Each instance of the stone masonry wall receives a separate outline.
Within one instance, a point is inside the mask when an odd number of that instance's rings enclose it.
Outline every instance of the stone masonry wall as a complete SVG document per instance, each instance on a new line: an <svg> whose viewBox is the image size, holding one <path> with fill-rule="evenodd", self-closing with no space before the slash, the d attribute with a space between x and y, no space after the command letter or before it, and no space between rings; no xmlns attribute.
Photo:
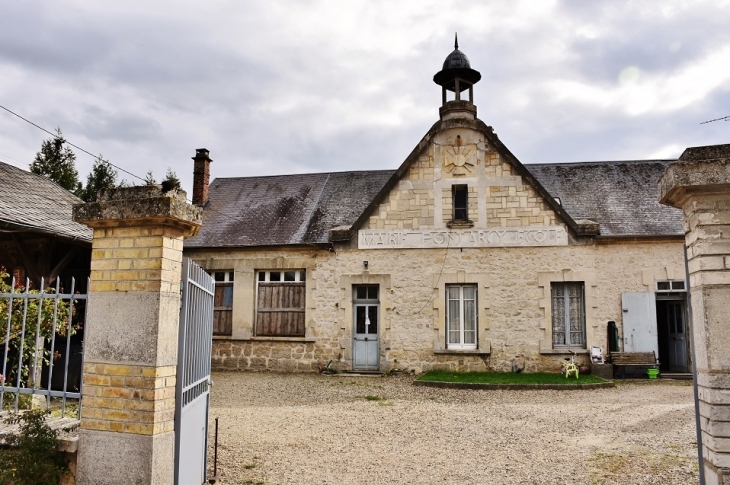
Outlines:
<svg viewBox="0 0 730 485"><path fill-rule="evenodd" d="M438 134L432 143L412 166L404 177L368 220L362 229L423 229L444 228L452 219L452 185L468 185L468 216L476 228L547 226L559 224L554 212L529 184L523 182L509 163L503 162L498 152L489 146L481 133L467 129L450 129Z"/></svg>
<svg viewBox="0 0 730 485"><path fill-rule="evenodd" d="M433 368L472 370L510 370L512 359L516 359L530 371L554 370L564 355L551 350L549 281L586 281L587 344L607 348L607 321L614 320L622 328L621 296L623 292L652 292L656 280L684 278L682 241L647 243L635 242L557 247L414 249L392 250L348 250L307 252L312 262L307 275L307 334L309 339L242 338L215 338L213 365L219 369L260 369L310 371L332 359L339 369L351 368L351 284L376 283L381 286L381 369L425 370ZM478 284L480 355L444 353L444 284L458 282ZM256 266L256 261L301 258L301 251L239 251L226 253L226 259L214 253L190 254L197 262L224 265L228 268ZM241 308L241 301L234 297L234 312L253 313L253 307ZM254 283L251 279L245 287L233 289L254 294ZM237 276L234 285L239 286L244 279ZM368 271L362 265L366 259L369 263Z"/></svg>
<svg viewBox="0 0 730 485"><path fill-rule="evenodd" d="M177 349L177 335L163 335L154 345L155 351L145 351L133 341L152 343L150 335L130 324L121 328L106 328L110 335L125 335L130 349L124 352L120 345L104 350L108 336L102 336L98 330L92 330L87 336L90 342L99 342L84 362L84 408L82 426L87 429L149 435L172 431L174 427L175 366L156 367L152 365L159 355L167 355ZM167 227L116 227L94 229L94 248L92 252L90 288L98 305L113 308L118 312L118 303L129 294L148 295L160 292L164 295L177 296L180 290L182 235L179 229ZM160 307L174 305L170 298L164 298L153 306L156 313L149 315L150 320L158 317ZM114 352L124 355L128 363L104 364ZM137 296L143 304L151 297ZM139 305L136 316L143 312L144 305Z"/></svg>
<svg viewBox="0 0 730 485"><path fill-rule="evenodd" d="M514 358L529 371L554 369L566 354L552 350L551 282L583 281L585 289L587 345L607 346L607 321L622 322L621 293L653 291L655 280L684 278L683 240L658 242L628 241L598 244L588 239L565 246L479 247L446 247L431 249L357 249L357 241L331 251L294 249L192 252L188 254L207 270L235 270L232 337L214 339L214 364L217 368L248 369L314 370L331 359L339 369L352 368L352 285L377 283L380 287L380 370L406 369L419 371L434 368L473 370L510 370ZM362 229L389 230L403 229L426 230L468 226L477 228L566 226L555 213L487 141L483 133L469 128L454 128L438 132L385 200L376 208ZM262 338L254 335L255 271L281 268L306 269L306 338ZM478 350L469 353L450 350L445 345L445 285L454 283L475 284L478 292ZM467 185L469 223L452 220L452 185Z"/></svg>
<svg viewBox="0 0 730 485"><path fill-rule="evenodd" d="M174 427L176 370L174 366L155 368L154 367L90 363L84 365L84 403L83 418L87 429L149 435L173 431Z"/></svg>

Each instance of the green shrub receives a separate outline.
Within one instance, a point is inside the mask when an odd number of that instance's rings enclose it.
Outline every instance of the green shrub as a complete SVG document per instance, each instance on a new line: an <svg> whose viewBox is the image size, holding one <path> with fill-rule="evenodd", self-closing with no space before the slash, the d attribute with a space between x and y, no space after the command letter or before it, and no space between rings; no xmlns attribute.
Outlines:
<svg viewBox="0 0 730 485"><path fill-rule="evenodd" d="M6 419L6 423L13 424L20 424L20 434L8 437L6 441L8 446L0 450L0 483L18 485L58 485L62 476L70 473L67 461L58 450L58 441L57 432L46 423L44 414L40 409L12 415Z"/></svg>

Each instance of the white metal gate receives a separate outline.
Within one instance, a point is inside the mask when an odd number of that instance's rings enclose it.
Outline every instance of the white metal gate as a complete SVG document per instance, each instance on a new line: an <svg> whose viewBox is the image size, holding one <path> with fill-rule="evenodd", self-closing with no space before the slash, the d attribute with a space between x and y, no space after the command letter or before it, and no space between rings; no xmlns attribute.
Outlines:
<svg viewBox="0 0 730 485"><path fill-rule="evenodd" d="M176 442L175 453L175 483L179 485L200 485L206 482L209 396L215 283L213 278L188 258L184 258L181 286L182 293L180 314L176 396L175 431Z"/></svg>

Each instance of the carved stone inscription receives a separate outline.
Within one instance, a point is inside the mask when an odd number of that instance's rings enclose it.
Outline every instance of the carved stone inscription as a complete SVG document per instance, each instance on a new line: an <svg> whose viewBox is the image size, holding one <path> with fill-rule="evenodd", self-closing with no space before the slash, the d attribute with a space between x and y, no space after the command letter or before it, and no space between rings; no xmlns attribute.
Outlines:
<svg viewBox="0 0 730 485"><path fill-rule="evenodd" d="M568 244L567 232L563 226L550 226L546 227L506 228L458 230L358 230L358 249L434 248L457 247L502 247L535 246L563 246Z"/></svg>

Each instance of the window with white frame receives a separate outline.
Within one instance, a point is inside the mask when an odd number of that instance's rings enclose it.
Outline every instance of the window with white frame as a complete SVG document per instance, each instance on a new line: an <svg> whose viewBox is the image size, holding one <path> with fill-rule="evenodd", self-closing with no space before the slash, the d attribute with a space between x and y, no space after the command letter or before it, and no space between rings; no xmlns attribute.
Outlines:
<svg viewBox="0 0 730 485"><path fill-rule="evenodd" d="M663 280L661 281L656 281L656 292L686 292L685 280Z"/></svg>
<svg viewBox="0 0 730 485"><path fill-rule="evenodd" d="M446 344L448 349L477 349L477 289L476 285L470 284L465 285L446 285Z"/></svg>
<svg viewBox="0 0 730 485"><path fill-rule="evenodd" d="M232 309L233 291L234 271L213 271L212 273L215 282L214 307L213 334L218 335L228 336L232 335Z"/></svg>
<svg viewBox="0 0 730 485"><path fill-rule="evenodd" d="M585 303L584 282L551 282L552 326L553 348L569 347L586 348Z"/></svg>
<svg viewBox="0 0 730 485"><path fill-rule="evenodd" d="M256 307L255 326L254 331L256 336L301 337L305 337L305 300L306 270L262 270L257 272Z"/></svg>

